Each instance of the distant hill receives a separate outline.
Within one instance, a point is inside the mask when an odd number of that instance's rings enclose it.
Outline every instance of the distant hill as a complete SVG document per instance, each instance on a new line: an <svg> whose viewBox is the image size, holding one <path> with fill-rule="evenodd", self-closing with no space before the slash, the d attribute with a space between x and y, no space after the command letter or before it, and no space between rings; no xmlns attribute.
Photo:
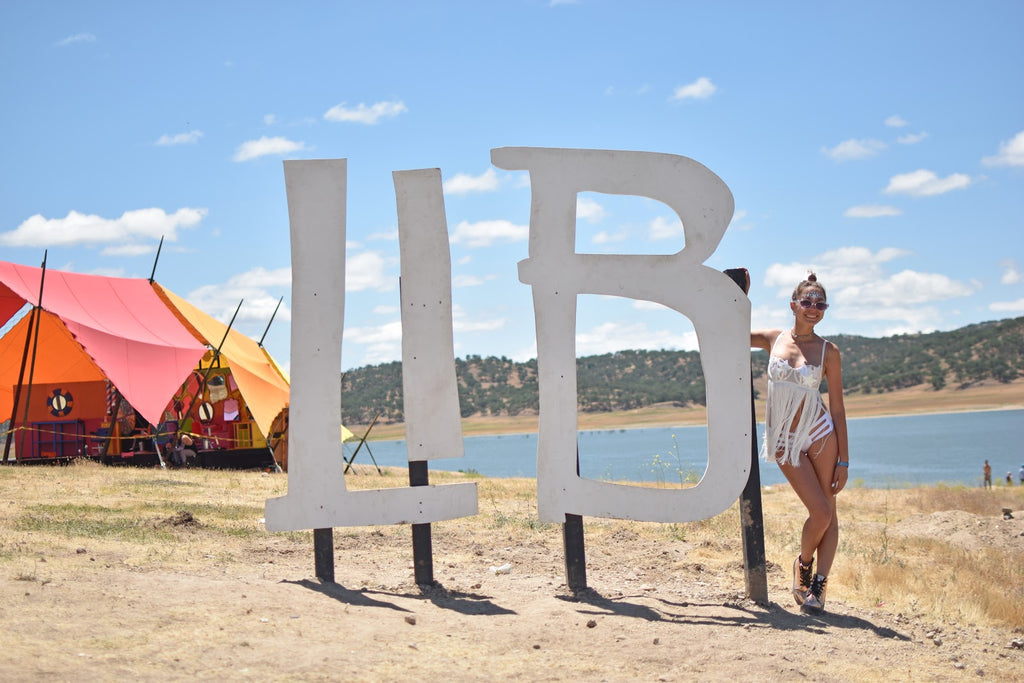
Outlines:
<svg viewBox="0 0 1024 683"><path fill-rule="evenodd" d="M899 335L878 339L849 335L829 337L842 351L844 383L847 394L873 394L924 385L937 390L947 387L964 388L987 379L1006 383L1024 375L1024 317L972 325L949 332ZM660 403L672 403L680 406L705 403L705 389L698 351L625 351L577 359L579 411L602 412L640 408ZM471 356L455 360L462 416L535 414L538 410L537 360L518 363L505 358ZM379 411L382 422L403 421L401 363L394 362L349 370L342 378L343 422L367 425ZM762 379L767 365L767 353L753 352L751 359L753 378Z"/></svg>

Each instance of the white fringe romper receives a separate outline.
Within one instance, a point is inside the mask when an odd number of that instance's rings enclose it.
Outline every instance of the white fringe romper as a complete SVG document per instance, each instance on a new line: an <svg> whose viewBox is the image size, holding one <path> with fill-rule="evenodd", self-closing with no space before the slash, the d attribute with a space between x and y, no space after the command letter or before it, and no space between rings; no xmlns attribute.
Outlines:
<svg viewBox="0 0 1024 683"><path fill-rule="evenodd" d="M833 431L833 423L819 389L823 374L824 359L827 342L823 340L820 365L805 364L795 369L785 360L775 355L773 345L767 369L768 387L767 391L765 440L762 446L762 458L775 460L780 464L790 463L794 466L800 466L800 452L806 452L812 444ZM774 451L769 453L769 444L774 444Z"/></svg>

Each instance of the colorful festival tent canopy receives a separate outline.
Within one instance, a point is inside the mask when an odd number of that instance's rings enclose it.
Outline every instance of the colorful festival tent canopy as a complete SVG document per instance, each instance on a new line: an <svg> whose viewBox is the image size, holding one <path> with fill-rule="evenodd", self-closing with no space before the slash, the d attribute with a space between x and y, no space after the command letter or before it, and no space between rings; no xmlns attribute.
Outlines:
<svg viewBox="0 0 1024 683"><path fill-rule="evenodd" d="M94 365L146 420L154 424L161 422L169 399L195 367L206 350L205 345L187 330L162 301L146 279L117 278L65 272L47 269L43 283L41 307L48 315L41 315L40 335L32 369L33 382L71 380L63 373L70 364L83 370L90 364L74 356L74 341ZM5 324L26 304L38 304L43 269L0 261L0 324ZM13 408L13 390L18 382L21 360L13 368L4 360L0 382L0 417L10 415ZM25 333L22 319L11 332L21 329L20 339L9 334L4 337L6 352L20 356L24 349Z"/></svg>
<svg viewBox="0 0 1024 683"><path fill-rule="evenodd" d="M221 352L259 429L266 435L276 415L288 404L289 388L287 377L260 344L232 329L225 338L226 326L166 289L146 279L130 279L78 274L46 269L34 365L30 360L33 384L109 379L124 398L151 424L162 423L165 408L208 351L224 341ZM6 324L25 304L37 304L43 269L0 261L0 325ZM11 415L26 342L29 316L23 317L0 341L0 421ZM27 369L22 382L30 382Z"/></svg>

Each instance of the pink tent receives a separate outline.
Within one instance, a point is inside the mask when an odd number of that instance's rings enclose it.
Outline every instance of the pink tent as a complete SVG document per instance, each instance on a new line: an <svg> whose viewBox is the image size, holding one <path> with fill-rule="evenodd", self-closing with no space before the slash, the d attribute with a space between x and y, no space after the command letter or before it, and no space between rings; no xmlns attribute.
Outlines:
<svg viewBox="0 0 1024 683"><path fill-rule="evenodd" d="M77 342L130 404L148 421L155 425L163 421L163 412L170 398L197 365L206 349L165 305L146 279L114 278L57 271L47 269L42 294L42 308L58 317ZM0 262L0 325L4 324L27 303L38 304L42 268ZM18 383L16 376L0 378L5 392ZM45 363L48 354L40 347L36 363Z"/></svg>

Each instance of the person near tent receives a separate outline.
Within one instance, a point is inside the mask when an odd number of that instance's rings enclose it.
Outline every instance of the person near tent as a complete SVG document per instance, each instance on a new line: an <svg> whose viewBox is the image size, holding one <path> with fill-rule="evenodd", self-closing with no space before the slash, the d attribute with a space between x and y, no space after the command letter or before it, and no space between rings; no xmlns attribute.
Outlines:
<svg viewBox="0 0 1024 683"><path fill-rule="evenodd" d="M187 467L190 456L194 460L197 456L194 445L194 441L188 433L182 433L179 436L172 450L171 461L173 466L181 468Z"/></svg>

